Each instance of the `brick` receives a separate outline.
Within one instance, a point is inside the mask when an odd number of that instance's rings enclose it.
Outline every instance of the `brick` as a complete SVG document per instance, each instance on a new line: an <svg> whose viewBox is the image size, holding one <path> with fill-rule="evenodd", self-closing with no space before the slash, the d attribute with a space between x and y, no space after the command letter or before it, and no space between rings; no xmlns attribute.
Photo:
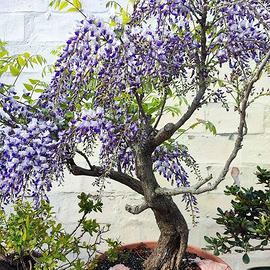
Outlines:
<svg viewBox="0 0 270 270"><path fill-rule="evenodd" d="M213 103L209 103L206 109L206 119L212 122L215 126L218 134L224 134L237 133L237 129L239 124L239 117L238 113L234 111L233 103L228 105L230 105L230 109L228 112L218 104ZM247 120L248 130L249 134L256 134L264 132L263 122L264 116L264 105L254 103L248 108L247 115Z"/></svg>
<svg viewBox="0 0 270 270"><path fill-rule="evenodd" d="M47 10L48 6L48 0L36 0L32 1L26 0L9 0L7 1L1 1L0 13L1 12L43 12Z"/></svg>
<svg viewBox="0 0 270 270"><path fill-rule="evenodd" d="M256 164L269 164L270 158L270 151L269 153L270 145L270 136L269 134L267 135L256 135L258 136L252 135L248 135L244 140L243 147L239 154L239 159L243 162L251 163Z"/></svg>
<svg viewBox="0 0 270 270"><path fill-rule="evenodd" d="M23 41L24 39L24 15L22 14L1 14L0 25L0 39L6 41Z"/></svg>
<svg viewBox="0 0 270 270"><path fill-rule="evenodd" d="M269 134L270 132L270 109L269 105L267 106L265 106L264 121L264 123L265 133Z"/></svg>
<svg viewBox="0 0 270 270"><path fill-rule="evenodd" d="M92 1L86 0L82 0L82 5L83 11L87 14L92 14L103 15L99 13L105 13L109 10L106 7L106 5L107 1L101 0L90 0Z"/></svg>
<svg viewBox="0 0 270 270"><path fill-rule="evenodd" d="M223 163L225 159L230 153L232 149L234 142L229 136L199 135L187 135L183 136L180 142L186 145L189 149L189 153L200 163Z"/></svg>
<svg viewBox="0 0 270 270"><path fill-rule="evenodd" d="M81 20L81 15L77 13L45 13L47 14L31 15L27 16L26 21L26 36L29 42L38 42L36 43L43 42L59 42L59 45L67 40L70 35L75 31L75 26L80 18Z"/></svg>
<svg viewBox="0 0 270 270"><path fill-rule="evenodd" d="M265 107L263 104L259 103L254 103L248 108L247 115L247 120L248 130L248 134L257 134L264 133L264 113Z"/></svg>

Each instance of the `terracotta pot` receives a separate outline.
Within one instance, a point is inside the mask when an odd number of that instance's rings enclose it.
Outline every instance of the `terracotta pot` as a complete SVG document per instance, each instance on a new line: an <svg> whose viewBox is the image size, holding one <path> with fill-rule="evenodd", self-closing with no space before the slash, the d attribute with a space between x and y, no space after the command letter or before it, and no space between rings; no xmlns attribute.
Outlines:
<svg viewBox="0 0 270 270"><path fill-rule="evenodd" d="M201 249L200 248L189 245L187 249L188 252L198 255L200 257L220 263L227 265L227 270L232 270L228 264L218 257ZM120 246L122 247L120 248L135 249L141 246L146 246L147 248L154 249L156 246L157 242L141 242L137 243L134 243ZM261 270L263 270L262 268Z"/></svg>
<svg viewBox="0 0 270 270"><path fill-rule="evenodd" d="M256 266L258 267L253 267L246 269L249 270L270 270L270 266Z"/></svg>

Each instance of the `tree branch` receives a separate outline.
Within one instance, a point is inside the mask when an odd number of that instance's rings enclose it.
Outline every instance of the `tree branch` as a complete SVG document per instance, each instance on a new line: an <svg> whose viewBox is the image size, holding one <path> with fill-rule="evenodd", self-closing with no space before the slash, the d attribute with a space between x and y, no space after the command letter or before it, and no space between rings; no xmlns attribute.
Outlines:
<svg viewBox="0 0 270 270"><path fill-rule="evenodd" d="M171 189L169 188L162 188L160 187L155 190L156 194L161 195L174 196L176 195L188 193L197 194L196 192L205 184L209 182L213 178L212 175L211 175L206 178L200 181L199 181L194 185L190 187L180 187Z"/></svg>
<svg viewBox="0 0 270 270"><path fill-rule="evenodd" d="M126 211L127 211L132 214L136 215L141 213L150 207L148 205L146 202L143 202L142 204L134 206L132 206L128 204L125 207Z"/></svg>
<svg viewBox="0 0 270 270"><path fill-rule="evenodd" d="M167 99L167 92L169 92L165 89L164 97L162 103L162 104L159 115L153 128L155 130L157 127L160 121L163 114Z"/></svg>
<svg viewBox="0 0 270 270"><path fill-rule="evenodd" d="M160 195L169 195L173 196L186 193L199 194L214 190L225 178L231 164L237 155L238 151L242 148L242 144L243 138L247 133L246 120L246 112L248 105L248 100L255 83L259 80L262 74L264 68L270 60L270 49L269 51L260 65L259 65L254 74L251 78L249 82L247 82L244 88L244 93L243 98L241 102L239 126L238 127L238 134L235 143L234 147L223 168L219 176L213 183L209 183L212 177L210 178L206 178L202 181L200 181L196 184L190 187L181 187L172 189L162 188L157 188L156 193ZM207 182L208 186L204 186Z"/></svg>
<svg viewBox="0 0 270 270"><path fill-rule="evenodd" d="M124 173L111 170L106 176L107 177L115 181L125 185L127 186L138 193L142 195L144 195L142 187L140 181ZM69 159L71 160L68 160L68 165L70 172L74 175L81 175L94 177L98 177L105 176L104 171L101 167L97 166L90 166L93 168L89 169L86 169L76 165L76 164L73 159Z"/></svg>
<svg viewBox="0 0 270 270"><path fill-rule="evenodd" d="M144 119L147 121L147 117L143 108L141 99L140 98L137 92L136 91L135 89L134 93L139 109L139 111Z"/></svg>
<svg viewBox="0 0 270 270"><path fill-rule="evenodd" d="M76 149L76 152L82 156L86 161L90 169L92 170L92 166L86 154L81 151L78 149Z"/></svg>
<svg viewBox="0 0 270 270"><path fill-rule="evenodd" d="M207 82L206 78L207 70L206 66L207 50L207 45L206 47L207 40L206 36L207 28L207 20L206 22L207 14L207 9L205 9L203 13L200 21L201 29L201 47L200 56L197 56L197 63L198 67L197 69L199 89L193 100L191 104L183 116L175 124L171 123L166 124L162 129L158 131L152 143L152 148L154 149L165 141L171 138L176 131L186 123L186 121L190 119L196 109L200 106L200 102L202 99L207 89Z"/></svg>

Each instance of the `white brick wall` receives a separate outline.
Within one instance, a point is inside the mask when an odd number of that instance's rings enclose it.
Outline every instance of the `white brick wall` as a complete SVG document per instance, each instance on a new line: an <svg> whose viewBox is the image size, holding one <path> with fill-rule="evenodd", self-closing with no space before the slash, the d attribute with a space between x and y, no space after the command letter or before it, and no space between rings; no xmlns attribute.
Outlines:
<svg viewBox="0 0 270 270"><path fill-rule="evenodd" d="M50 0L0 0L0 38L9 42L9 48L12 53L28 51L41 54L47 57L49 64L56 58L50 55L50 51L62 43L73 31L76 20L81 19L79 14L67 14L53 11L47 7ZM236 133L237 119L232 111L227 113L215 104L209 104L206 108L196 113L196 118L211 120L217 126L218 136L213 136L200 127L191 131L188 136L183 137L182 141L190 147L191 152L201 165L204 176L210 173L217 176L222 165L233 146L233 137L231 133ZM104 194L104 212L98 215L99 221L112 224L110 235L121 240L125 243L146 240L155 240L158 236L158 230L151 211L147 211L137 216L132 216L124 210L125 203L136 204L142 199L127 188L112 182L107 188ZM241 171L241 178L243 185L255 185L255 180L253 174L257 164L270 167L270 108L269 104L270 98L266 98L253 105L248 115L248 121L250 134L246 137L243 149L233 165L239 167ZM50 197L58 217L69 229L79 218L77 207L77 196L81 191L94 192L92 185L92 179L85 177L72 177L67 173L67 180L63 186L55 187ZM226 180L215 192L199 196L199 202L201 221L197 228L190 227L190 243L201 247L205 245L203 238L204 235L213 233L217 228L212 218L216 212L216 206L229 205L229 199L224 197L222 193L225 185L232 183L232 179L228 176ZM84 0L85 13L105 17L109 16L105 6L106 0ZM225 257L235 270L248 268L241 263L241 256L233 255ZM265 253L255 254L254 263L270 263L270 255ZM28 70L20 79L22 83L30 74L32 78L40 76L40 68L34 70ZM176 198L177 203L181 206L181 198ZM12 80L7 75L6 80ZM127 1L123 0L119 2L125 3Z"/></svg>
<svg viewBox="0 0 270 270"><path fill-rule="evenodd" d="M0 27L0 38L7 41L11 41L15 42L24 41L24 15L22 14L11 14L13 15L7 14L1 14Z"/></svg>
<svg viewBox="0 0 270 270"><path fill-rule="evenodd" d="M1 0L0 3L1 6L0 7L1 12L6 12L14 14L14 13L19 12L45 12L48 8L48 0L36 0L32 1L26 0L12 0L4 1L6 0Z"/></svg>

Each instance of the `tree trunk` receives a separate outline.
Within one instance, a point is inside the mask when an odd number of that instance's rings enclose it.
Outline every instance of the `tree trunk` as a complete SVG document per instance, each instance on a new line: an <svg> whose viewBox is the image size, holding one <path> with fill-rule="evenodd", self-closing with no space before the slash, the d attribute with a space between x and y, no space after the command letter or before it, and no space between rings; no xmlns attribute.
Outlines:
<svg viewBox="0 0 270 270"><path fill-rule="evenodd" d="M156 221L161 233L156 248L145 262L144 264L145 270L177 270L179 267L186 249L187 248L188 234L188 229L186 221L175 203L170 196L158 195L155 194L155 189L159 186L153 172L151 154L147 151L142 151L141 149L137 151L136 164L136 171L137 177L141 180L144 192L144 196L145 200L154 213Z"/></svg>
<svg viewBox="0 0 270 270"><path fill-rule="evenodd" d="M183 216L176 205L170 197L160 196L155 198L155 206L156 207L152 208L159 228L161 233L156 248L145 262L144 265L146 270L178 270L186 249L187 248L188 234L188 228L185 220Z"/></svg>

